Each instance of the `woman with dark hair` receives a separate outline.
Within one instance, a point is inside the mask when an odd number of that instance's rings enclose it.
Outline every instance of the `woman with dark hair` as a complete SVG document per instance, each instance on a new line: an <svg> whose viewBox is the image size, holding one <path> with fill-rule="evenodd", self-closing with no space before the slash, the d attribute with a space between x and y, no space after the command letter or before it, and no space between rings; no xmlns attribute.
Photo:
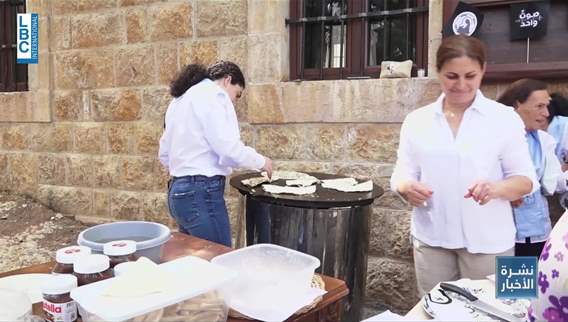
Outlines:
<svg viewBox="0 0 568 322"><path fill-rule="evenodd" d="M206 68L202 65L194 64L186 66L171 84L170 93L174 97L168 107L165 118L165 129L160 141L159 156L161 163L169 172L172 177L168 192L168 204L171 216L175 219L181 232L226 245L231 247L231 237L230 224L224 198L225 180L234 168L261 169L266 170L270 176L272 172L272 161L242 143L234 106L245 88L245 79L239 67L232 62L220 61Z"/></svg>
<svg viewBox="0 0 568 322"><path fill-rule="evenodd" d="M513 110L483 96L479 89L486 67L486 57L484 45L476 38L464 36L452 36L444 39L437 52L436 63L439 81L443 93L437 100L408 114L402 125L397 160L391 179L391 188L402 195L413 207L411 227L414 260L419 292L421 296L435 286L438 282L456 280L462 278L481 279L495 272L495 256L513 255L515 240L515 225L513 221L510 201L515 200L538 188L524 135L524 127L520 118Z"/></svg>
<svg viewBox="0 0 568 322"><path fill-rule="evenodd" d="M513 107L523 121L532 162L534 166L536 176L542 188L513 202L513 212L517 231L516 235L515 256L540 256L543 246L551 231L551 223L548 204L545 195L551 195L557 192L566 192L566 177L561 170L561 166L555 154L556 141L553 137L543 130L547 126L548 108L550 97L547 90L547 84L541 81L532 79L521 79L511 84L499 98L499 102L505 105Z"/></svg>

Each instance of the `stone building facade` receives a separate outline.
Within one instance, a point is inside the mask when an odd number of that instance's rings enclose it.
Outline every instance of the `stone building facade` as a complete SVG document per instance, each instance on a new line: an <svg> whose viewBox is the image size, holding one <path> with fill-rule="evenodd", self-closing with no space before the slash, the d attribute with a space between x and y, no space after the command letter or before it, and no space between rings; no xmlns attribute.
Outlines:
<svg viewBox="0 0 568 322"><path fill-rule="evenodd" d="M168 83L179 69L189 62L210 63L219 59L231 60L242 66L247 78L247 89L237 108L243 141L275 160L276 169L332 172L372 179L386 190L396 154L400 124L408 112L435 99L440 93L432 66L435 51L441 38L442 0L431 0L429 15L429 78L288 82L288 32L284 23L289 11L289 0L27 0L27 12L37 12L40 18L39 65L29 65L29 92L0 94L0 188L25 193L58 211L90 221L129 220L150 220L175 225L168 215L165 193L168 177L157 160L158 141L163 127L163 116L169 102ZM415 290L411 246L409 242L409 208L392 193L386 192L373 206L367 282L368 301L384 304L401 313L410 308ZM238 201L237 192L227 187L227 197L231 215L234 220ZM495 97L503 88L504 84L484 85L486 96ZM552 89L568 93L565 83L555 82Z"/></svg>

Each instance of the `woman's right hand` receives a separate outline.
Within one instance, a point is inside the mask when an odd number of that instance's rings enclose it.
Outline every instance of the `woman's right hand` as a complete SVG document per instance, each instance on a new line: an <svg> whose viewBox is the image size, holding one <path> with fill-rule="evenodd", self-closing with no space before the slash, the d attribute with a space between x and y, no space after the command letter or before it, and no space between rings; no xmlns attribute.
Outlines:
<svg viewBox="0 0 568 322"><path fill-rule="evenodd" d="M265 163L262 169L262 170L266 171L269 179L273 178L272 177L273 167L273 163L271 159L266 157L265 158Z"/></svg>
<svg viewBox="0 0 568 322"><path fill-rule="evenodd" d="M432 197L433 191L429 187L422 183L415 181L408 181L399 185L398 191L409 203L415 207L424 207L427 200Z"/></svg>

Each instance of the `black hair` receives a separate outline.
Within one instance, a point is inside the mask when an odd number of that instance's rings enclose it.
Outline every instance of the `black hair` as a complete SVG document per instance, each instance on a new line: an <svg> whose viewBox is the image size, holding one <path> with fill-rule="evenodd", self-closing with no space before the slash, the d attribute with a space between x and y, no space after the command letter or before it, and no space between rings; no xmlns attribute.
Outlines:
<svg viewBox="0 0 568 322"><path fill-rule="evenodd" d="M182 96L188 89L197 84L206 78L213 80L221 79L227 76L231 76L231 84L235 85L239 85L245 89L245 81L244 76L240 68L235 64L229 61L218 61L207 68L203 65L199 64L190 64L185 67L170 84L170 94L175 98Z"/></svg>
<svg viewBox="0 0 568 322"><path fill-rule="evenodd" d="M568 99L559 93L553 93L550 95L551 99L548 106L549 115L548 120L549 124L551 122L553 117L556 116L563 116L568 117Z"/></svg>
<svg viewBox="0 0 568 322"><path fill-rule="evenodd" d="M235 63L228 61L218 61L208 67L207 71L210 79L215 80L223 78L227 76L231 76L231 84L241 86L244 90L245 86L245 79L243 74L240 68Z"/></svg>
<svg viewBox="0 0 568 322"><path fill-rule="evenodd" d="M547 84L544 82L539 80L524 78L526 79L521 79L514 82L501 94L497 101L505 105L510 106L516 109L518 107L516 103L522 103L526 102L529 97L534 91L543 90L547 90Z"/></svg>

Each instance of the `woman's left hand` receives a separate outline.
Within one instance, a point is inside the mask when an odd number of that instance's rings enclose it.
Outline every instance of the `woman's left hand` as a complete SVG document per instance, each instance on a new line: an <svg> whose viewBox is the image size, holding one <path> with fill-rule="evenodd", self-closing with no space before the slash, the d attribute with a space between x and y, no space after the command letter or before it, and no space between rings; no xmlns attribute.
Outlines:
<svg viewBox="0 0 568 322"><path fill-rule="evenodd" d="M496 198L497 196L496 188L495 183L484 180L480 180L475 182L469 187L467 192L464 196L464 198L471 198L480 205L485 205L491 200Z"/></svg>

